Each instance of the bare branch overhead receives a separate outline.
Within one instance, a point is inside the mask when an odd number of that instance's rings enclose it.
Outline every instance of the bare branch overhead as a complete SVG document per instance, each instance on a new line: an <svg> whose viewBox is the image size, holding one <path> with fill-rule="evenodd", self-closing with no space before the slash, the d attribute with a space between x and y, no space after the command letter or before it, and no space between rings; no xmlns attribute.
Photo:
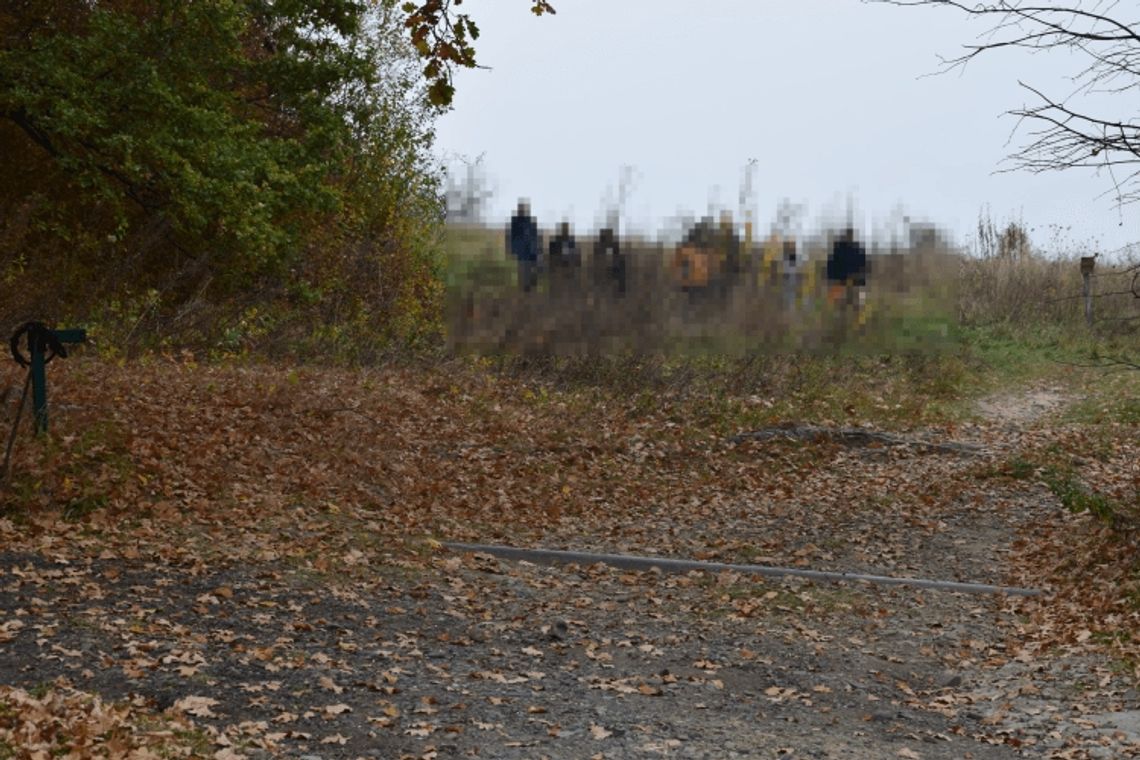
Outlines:
<svg viewBox="0 0 1140 760"><path fill-rule="evenodd" d="M1117 177L1116 168L1140 164L1140 117L1135 98L1124 98L1140 89L1140 21L1125 14L1140 14L1140 10L1108 0L1028 3L1008 0L970 4L956 0L872 0L890 5L947 7L972 17L989 19L991 24L975 43L964 44L960 55L942 59L942 72L962 68L982 54L999 49L1020 49L1035 52L1063 49L1083 55L1087 62L1071 76L1076 88L1064 97L1050 95L1023 80L1018 83L1034 96L1038 104L1009 110L1028 139L1009 155L1002 171L1023 170L1038 172L1085 168L1106 172L1112 185L1110 193L1119 207L1140 200L1140 168ZM1114 96L1109 106L1102 100L1086 102L1080 99L1090 95ZM1114 109L1111 113L1098 112L1106 107Z"/></svg>

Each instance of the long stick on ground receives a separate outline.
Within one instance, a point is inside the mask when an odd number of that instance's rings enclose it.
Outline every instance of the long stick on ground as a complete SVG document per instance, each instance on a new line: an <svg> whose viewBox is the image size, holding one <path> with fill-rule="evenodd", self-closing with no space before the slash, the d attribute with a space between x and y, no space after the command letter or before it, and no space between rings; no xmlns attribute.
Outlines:
<svg viewBox="0 0 1140 760"><path fill-rule="evenodd" d="M10 476L11 458L12 451L19 424L27 397L32 375L30 369L27 374L10 434L7 443L2 468L0 468L0 481L7 482Z"/></svg>
<svg viewBox="0 0 1140 760"><path fill-rule="evenodd" d="M902 437L888 433L860 428L830 428L806 425L791 427L770 427L738 434L730 438L730 442L739 443L748 440L764 441L776 438L792 440L809 440L824 439L852 445L864 445L876 443L888 446L908 446L931 452L973 455L985 453L985 449L978 445L956 442L941 442Z"/></svg>
<svg viewBox="0 0 1140 760"><path fill-rule="evenodd" d="M987 584L853 573L820 571L747 564L737 564L654 557L541 549L528 549L505 546L443 542L443 547L460 552L480 552L507 559L543 564L573 564L589 565L600 563L627 570L649 570L655 567L665 572L685 572L694 571L720 572L727 571L772 577L798 577L821 581L860 581L883 585L901 585L965 593L987 593L1017 596L1035 596L1043 594L1041 590Z"/></svg>

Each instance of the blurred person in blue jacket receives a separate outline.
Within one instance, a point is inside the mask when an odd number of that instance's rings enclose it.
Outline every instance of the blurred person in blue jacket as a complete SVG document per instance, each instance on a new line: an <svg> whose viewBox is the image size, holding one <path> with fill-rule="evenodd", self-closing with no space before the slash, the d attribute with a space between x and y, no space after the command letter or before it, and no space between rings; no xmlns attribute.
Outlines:
<svg viewBox="0 0 1140 760"><path fill-rule="evenodd" d="M524 199L519 202L516 213L511 219L507 234L508 253L516 259L518 267L518 278L519 286L523 292L529 292L537 286L540 249L540 240L536 218L531 215L529 202Z"/></svg>

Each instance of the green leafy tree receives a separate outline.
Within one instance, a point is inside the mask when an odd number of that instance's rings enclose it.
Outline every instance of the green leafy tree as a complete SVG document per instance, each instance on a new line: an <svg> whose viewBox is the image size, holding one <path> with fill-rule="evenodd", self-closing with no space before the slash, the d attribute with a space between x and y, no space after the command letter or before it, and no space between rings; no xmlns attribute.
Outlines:
<svg viewBox="0 0 1140 760"><path fill-rule="evenodd" d="M31 317L115 321L136 326L148 317L156 328L225 335L227 344L301 325L326 343L330 330L343 343L350 336L423 331L438 321L439 281L436 254L443 213L440 173L432 152L434 118L451 100L453 66L474 66L478 28L453 0L400 4L399 0L93 0L20 0L0 6L0 166L7 180L0 189L0 318L10 323ZM531 0L534 14L554 12L548 2Z"/></svg>
<svg viewBox="0 0 1140 760"><path fill-rule="evenodd" d="M269 261L285 251L308 216L337 207L336 189L327 181L350 150L348 125L356 103L338 96L353 85L372 86L368 57L354 45L341 43L359 34L360 12L352 3L198 3L158 2L139 8L127 3L75 4L62 24L52 4L27 3L0 20L5 49L0 54L0 112L7 124L6 147L24 149L7 153L57 185L42 201L51 204L52 223L39 225L41 232L55 232L81 247L126 241L131 223L141 215L160 221L181 249L220 249L253 263ZM81 241L84 230L66 229L69 212L100 233L96 239Z"/></svg>
<svg viewBox="0 0 1140 760"><path fill-rule="evenodd" d="M189 3L172 0L115 0L80 3L29 0L0 8L0 161L8 180L0 191L0 276L8 289L4 302L16 313L47 308L41 286L89 297L156 291L171 309L205 288L222 293L251 286L293 288L323 296L364 261L409 259L385 272L400 272L425 257L422 229L439 223L438 177L430 152L434 114L396 2L365 3L348 0L211 0ZM384 291L400 290L388 278Z"/></svg>

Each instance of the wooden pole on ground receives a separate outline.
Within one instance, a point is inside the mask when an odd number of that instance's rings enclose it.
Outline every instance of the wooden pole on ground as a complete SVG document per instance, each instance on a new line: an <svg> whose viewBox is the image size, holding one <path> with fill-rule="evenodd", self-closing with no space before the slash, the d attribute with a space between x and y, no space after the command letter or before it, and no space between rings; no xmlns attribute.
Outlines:
<svg viewBox="0 0 1140 760"><path fill-rule="evenodd" d="M641 571L648 571L657 568L663 572L686 573L690 571L720 572L727 571L771 577L798 577L816 581L861 581L879 585L906 586L943 590L961 593L991 593L1018 596L1037 596L1042 594L1042 590L977 583L842 572L835 572L746 564L736 564L668 558L543 549L531 549L494 545L443 542L442 546L457 552L483 553L504 559L546 564L568 564L589 565L601 563L617 568Z"/></svg>

